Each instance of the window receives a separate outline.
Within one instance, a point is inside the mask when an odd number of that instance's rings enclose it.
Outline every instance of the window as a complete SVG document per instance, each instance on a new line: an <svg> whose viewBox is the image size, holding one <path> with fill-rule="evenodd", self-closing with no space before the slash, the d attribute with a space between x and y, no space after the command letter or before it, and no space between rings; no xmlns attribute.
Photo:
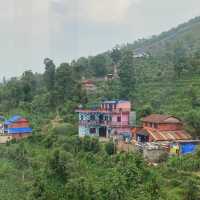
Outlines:
<svg viewBox="0 0 200 200"><path fill-rule="evenodd" d="M84 116L82 115L80 115L80 120L84 120Z"/></svg>
<svg viewBox="0 0 200 200"><path fill-rule="evenodd" d="M156 128L158 128L158 124L154 124L154 128L158 129Z"/></svg>
<svg viewBox="0 0 200 200"><path fill-rule="evenodd" d="M95 120L95 115L90 115L90 120L94 120L93 121Z"/></svg>
<svg viewBox="0 0 200 200"><path fill-rule="evenodd" d="M109 104L109 111L112 111L112 104Z"/></svg>
<svg viewBox="0 0 200 200"><path fill-rule="evenodd" d="M90 128L90 134L96 134L96 128Z"/></svg>
<svg viewBox="0 0 200 200"><path fill-rule="evenodd" d="M121 116L118 116L117 118L117 122L121 122Z"/></svg>
<svg viewBox="0 0 200 200"><path fill-rule="evenodd" d="M99 120L102 121L103 121L104 117L104 115L102 114L99 115Z"/></svg>
<svg viewBox="0 0 200 200"><path fill-rule="evenodd" d="M108 104L105 104L105 109L108 110Z"/></svg>

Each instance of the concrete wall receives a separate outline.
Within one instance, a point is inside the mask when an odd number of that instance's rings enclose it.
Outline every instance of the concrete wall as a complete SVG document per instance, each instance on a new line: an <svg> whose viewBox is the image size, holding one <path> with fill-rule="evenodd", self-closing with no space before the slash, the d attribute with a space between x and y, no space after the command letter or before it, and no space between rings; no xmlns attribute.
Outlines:
<svg viewBox="0 0 200 200"><path fill-rule="evenodd" d="M99 136L99 128L97 127L91 126L89 127L79 126L79 137L90 136ZM96 134L90 134L90 128L96 128Z"/></svg>
<svg viewBox="0 0 200 200"><path fill-rule="evenodd" d="M117 125L121 125L123 122L123 125L129 125L129 113L124 113L120 114L113 114L112 117L112 123ZM121 122L118 122L117 119L119 117L121 117Z"/></svg>
<svg viewBox="0 0 200 200"><path fill-rule="evenodd" d="M118 142L118 144L116 146L118 151L120 152L124 152L131 153L132 151L132 153L136 152L136 149L134 145L132 144L128 144L122 141Z"/></svg>
<svg viewBox="0 0 200 200"><path fill-rule="evenodd" d="M154 163L158 163L166 160L166 159L168 155L166 151L162 148L152 148L144 147L143 152L143 154L144 158L150 162Z"/></svg>
<svg viewBox="0 0 200 200"><path fill-rule="evenodd" d="M118 134L125 133L131 133L131 129L129 128L115 128L115 130L116 130Z"/></svg>
<svg viewBox="0 0 200 200"><path fill-rule="evenodd" d="M12 136L2 135L0 135L0 144L4 144L11 140L12 140Z"/></svg>

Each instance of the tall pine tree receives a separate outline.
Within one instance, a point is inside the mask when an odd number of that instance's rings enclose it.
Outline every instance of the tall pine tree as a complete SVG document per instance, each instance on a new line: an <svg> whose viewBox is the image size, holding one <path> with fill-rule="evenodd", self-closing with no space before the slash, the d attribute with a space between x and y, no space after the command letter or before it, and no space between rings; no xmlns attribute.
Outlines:
<svg viewBox="0 0 200 200"><path fill-rule="evenodd" d="M134 90L135 90L135 86L136 82L135 77L135 70L133 60L133 53L131 50L127 50L123 53L122 58L122 59L119 66L119 73L121 89L120 94L121 98L129 98Z"/></svg>
<svg viewBox="0 0 200 200"><path fill-rule="evenodd" d="M52 60L48 58L44 59L45 68L44 79L45 84L48 91L53 90L55 85L55 73L56 67Z"/></svg>

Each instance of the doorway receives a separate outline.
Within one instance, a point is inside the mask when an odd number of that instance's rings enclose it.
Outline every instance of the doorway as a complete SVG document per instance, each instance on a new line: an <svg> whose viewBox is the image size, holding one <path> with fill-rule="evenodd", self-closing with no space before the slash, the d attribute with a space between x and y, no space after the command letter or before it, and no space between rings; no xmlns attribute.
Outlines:
<svg viewBox="0 0 200 200"><path fill-rule="evenodd" d="M149 137L145 135L141 134L137 134L137 141L143 143L145 143L149 141Z"/></svg>
<svg viewBox="0 0 200 200"><path fill-rule="evenodd" d="M107 128L105 127L100 127L99 130L99 137L107 137Z"/></svg>

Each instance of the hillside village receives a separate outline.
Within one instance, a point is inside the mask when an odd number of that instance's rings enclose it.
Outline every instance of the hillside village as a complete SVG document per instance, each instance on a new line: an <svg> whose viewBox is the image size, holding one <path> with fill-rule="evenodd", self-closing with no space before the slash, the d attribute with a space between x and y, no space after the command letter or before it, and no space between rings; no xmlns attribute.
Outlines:
<svg viewBox="0 0 200 200"><path fill-rule="evenodd" d="M136 117L136 112L132 110L131 102L124 100L114 100L110 101L103 101L99 106L88 109L79 108L74 112L78 113L79 125L79 137L86 137L84 136L96 137L100 139L100 141L107 142L111 140L115 143L118 151L125 151L121 146L131 145L134 153L134 151L142 151L147 161L158 162L163 161L163 157L176 155L177 156L193 153L198 149L198 145L200 145L200 140L192 138L192 135L185 130L183 122L178 118L172 115L152 114L141 119L141 126L137 126ZM16 115L5 121L3 116L2 120L0 140L0 144L4 144L10 141L23 139L31 136L32 130L27 119L17 115Z"/></svg>
<svg viewBox="0 0 200 200"><path fill-rule="evenodd" d="M9 200L36 200L95 200L172 200L198 200L200 196L200 139L200 77L200 58L199 54L200 40L200 18L196 18L186 23L161 35L146 39L142 39L130 44L119 46L96 56L83 57L70 63L64 62L57 66L51 58L44 59L44 73L35 73L29 70L24 72L21 76L3 81L0 85L0 109L1 113L0 140L0 199Z"/></svg>
<svg viewBox="0 0 200 200"><path fill-rule="evenodd" d="M200 143L200 140L194 140L190 134L184 129L184 125L182 121L178 118L172 115L168 115L152 114L141 119L142 126L136 127L136 113L131 110L131 104L129 101L119 100L114 100L112 101L105 101L101 103L99 107L88 109L79 109L75 111L79 114L79 137L83 137L88 136L104 138L111 139L116 143L122 145L122 143L126 144L130 144L136 147L136 149L144 151L145 147L149 149L149 151L154 151L155 155L157 150L163 154L157 153L158 158L154 158L157 162L164 153L165 152L170 155L182 155L190 153L194 153ZM153 160L151 154L149 160Z"/></svg>

